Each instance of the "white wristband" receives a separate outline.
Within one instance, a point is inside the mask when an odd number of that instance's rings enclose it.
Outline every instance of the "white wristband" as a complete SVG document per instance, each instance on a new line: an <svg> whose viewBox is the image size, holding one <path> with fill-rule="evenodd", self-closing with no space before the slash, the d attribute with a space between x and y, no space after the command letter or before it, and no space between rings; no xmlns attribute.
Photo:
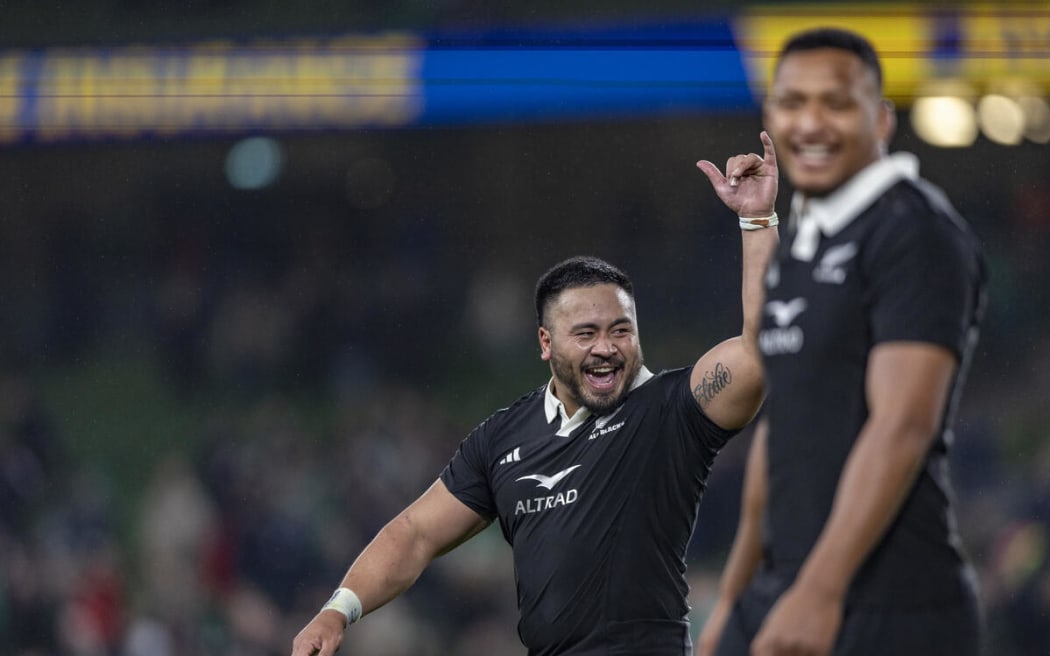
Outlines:
<svg viewBox="0 0 1050 656"><path fill-rule="evenodd" d="M762 218L751 218L739 217L740 230L757 230L777 226L780 221L775 211L770 216Z"/></svg>
<svg viewBox="0 0 1050 656"><path fill-rule="evenodd" d="M363 608L360 600L354 592L347 588L341 587L336 590L328 601L322 608L322 610L335 610L344 615L347 619L347 628L361 617Z"/></svg>

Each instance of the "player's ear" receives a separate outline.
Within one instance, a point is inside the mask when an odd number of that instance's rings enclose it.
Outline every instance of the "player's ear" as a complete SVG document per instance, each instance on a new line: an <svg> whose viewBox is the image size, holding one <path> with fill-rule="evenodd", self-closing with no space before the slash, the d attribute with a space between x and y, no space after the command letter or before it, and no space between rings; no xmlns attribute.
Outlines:
<svg viewBox="0 0 1050 656"><path fill-rule="evenodd" d="M897 122L895 106L892 100L884 98L880 101L878 120L878 127L880 138L884 151L888 150L889 144L892 139L897 127Z"/></svg>
<svg viewBox="0 0 1050 656"><path fill-rule="evenodd" d="M542 326L540 326L538 330L538 339L541 351L541 359L545 361L549 361L551 357L551 335L549 330Z"/></svg>

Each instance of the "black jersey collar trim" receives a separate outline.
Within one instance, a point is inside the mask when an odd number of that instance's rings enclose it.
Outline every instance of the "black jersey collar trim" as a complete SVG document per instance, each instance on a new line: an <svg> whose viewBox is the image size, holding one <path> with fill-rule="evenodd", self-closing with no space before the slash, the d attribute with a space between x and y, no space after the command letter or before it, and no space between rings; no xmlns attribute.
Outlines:
<svg viewBox="0 0 1050 656"><path fill-rule="evenodd" d="M561 417L561 425L556 434L564 436L569 434L590 417L590 410L581 406L571 418L567 416L564 406L553 392L553 376L546 385L544 408L548 424ZM655 375L643 365L630 388L632 391L647 381Z"/></svg>
<svg viewBox="0 0 1050 656"><path fill-rule="evenodd" d="M874 202L876 198L902 179L914 180L918 177L919 163L917 157L910 153L901 152L879 159L862 170L832 194L822 198L807 198L797 192L792 199L792 223L796 223L804 207L806 220L813 219L823 236L831 237L841 231ZM808 249L797 238L793 245L792 253L797 259L812 260L812 252L805 258Z"/></svg>

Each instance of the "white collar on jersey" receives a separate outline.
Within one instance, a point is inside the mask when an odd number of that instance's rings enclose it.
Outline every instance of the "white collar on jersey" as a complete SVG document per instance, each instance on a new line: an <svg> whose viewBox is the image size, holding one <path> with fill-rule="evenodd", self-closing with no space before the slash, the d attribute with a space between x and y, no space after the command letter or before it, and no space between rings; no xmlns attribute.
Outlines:
<svg viewBox="0 0 1050 656"><path fill-rule="evenodd" d="M545 412L548 423L553 422L556 418L561 417L561 426L557 432L558 436L567 436L576 428L587 420L591 414L590 410L581 405L572 417L568 417L564 405L555 395L552 390L554 381L553 376L546 386L545 399ZM631 386L632 391L653 377L652 373L643 365Z"/></svg>
<svg viewBox="0 0 1050 656"><path fill-rule="evenodd" d="M792 247L792 256L800 260L811 261L816 251L820 234L830 237L841 231L874 202L876 198L902 179L914 180L918 177L919 161L912 153L900 152L882 158L864 168L837 190L823 198L807 198L800 193L793 195L791 206L792 222L798 221L804 214L803 223L814 222L808 226L794 226L797 232Z"/></svg>

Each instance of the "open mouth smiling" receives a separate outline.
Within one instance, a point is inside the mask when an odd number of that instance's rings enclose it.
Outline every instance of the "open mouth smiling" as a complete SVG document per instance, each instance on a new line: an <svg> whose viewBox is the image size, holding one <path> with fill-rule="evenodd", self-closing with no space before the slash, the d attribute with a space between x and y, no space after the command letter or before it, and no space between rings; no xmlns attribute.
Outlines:
<svg viewBox="0 0 1050 656"><path fill-rule="evenodd" d="M602 365L586 368L584 372L586 378L591 387L598 391L607 391L615 388L621 366L609 364L602 364Z"/></svg>

